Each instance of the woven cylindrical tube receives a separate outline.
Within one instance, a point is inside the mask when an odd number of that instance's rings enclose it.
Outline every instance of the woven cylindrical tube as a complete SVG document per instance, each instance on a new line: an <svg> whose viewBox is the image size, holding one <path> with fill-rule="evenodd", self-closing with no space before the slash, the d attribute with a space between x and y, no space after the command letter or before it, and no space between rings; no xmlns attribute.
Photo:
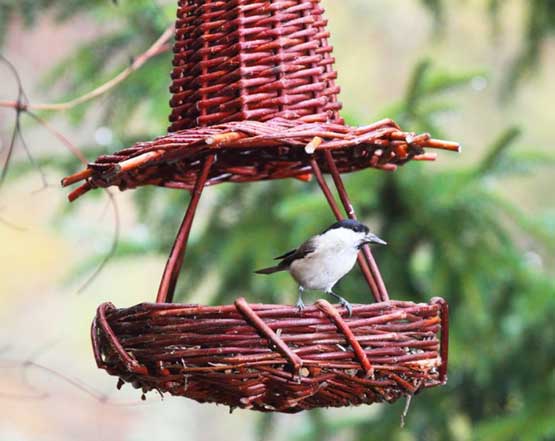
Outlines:
<svg viewBox="0 0 555 441"><path fill-rule="evenodd" d="M170 131L235 121L250 120L265 121L278 117L289 119L328 122L341 122L338 112L341 106L336 96L340 89L333 83L337 75L333 68L332 48L327 41L329 34L319 0L258 1L248 0L180 0L178 5L172 76Z"/></svg>
<svg viewBox="0 0 555 441"><path fill-rule="evenodd" d="M142 304L126 309L118 309L109 303L100 306L92 330L95 354L98 366L121 379L120 384L129 383L145 392L152 390L191 398L200 402L214 402L230 406L263 411L296 412L317 407L336 407L394 401L401 397L445 382L447 343L444 334L447 328L447 305L439 298L429 304L395 301L378 303L371 305L354 305L352 318L322 299L300 313L294 306L250 304L240 298L232 305L211 307L194 305L164 304Z"/></svg>

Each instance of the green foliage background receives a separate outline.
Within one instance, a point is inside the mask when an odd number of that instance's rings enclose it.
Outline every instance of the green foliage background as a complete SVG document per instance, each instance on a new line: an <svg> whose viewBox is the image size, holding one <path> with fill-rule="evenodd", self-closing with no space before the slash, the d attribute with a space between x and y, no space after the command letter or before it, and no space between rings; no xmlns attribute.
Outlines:
<svg viewBox="0 0 555 441"><path fill-rule="evenodd" d="M452 307L449 385L417 396L405 429L398 427L402 403L384 407L363 418L350 418L347 411L342 422L328 423L325 410L310 413L312 424L297 437L302 439L409 440L555 440L555 283L551 274L536 265L535 255L522 245L531 242L542 256L553 256L555 221L551 216L531 216L499 194L492 182L502 183L513 176L553 165L553 154L514 151L524 127L508 127L482 147L483 155L475 164L442 169L440 160L434 167L412 163L394 174L369 171L347 176L346 183L360 217L370 224L390 245L375 252L389 290L395 298L425 301L436 294L445 297ZM223 185L210 191L194 230L178 297L185 302L189 294L210 279L205 301L216 304L230 302L239 295L265 302L292 302L296 291L286 274L268 278L252 276L252 271L334 220L315 183L288 180L244 185ZM141 52L155 40L173 18L173 5L143 0L112 2L101 0L74 1L64 0L18 1L0 0L0 30L4 30L11 17L20 16L32 27L39 13L51 9L61 21L84 13L111 24L105 34L81 47L44 78L43 84L72 98L111 78L129 62L124 54ZM158 56L111 93L100 120L115 130L117 145L86 150L89 157L163 133L166 125L169 54ZM401 98L374 116L394 117L406 130L429 131L436 136L449 137L441 128L441 116L454 108L449 92L465 89L477 73L443 69L439 60L431 58L417 63ZM122 235L116 257L168 252L187 201L184 193L144 187L134 193L137 212L151 233L139 240ZM521 50L503 81L503 96L507 98L526 72L541 63L541 46L555 28L555 2L548 0L527 1ZM354 302L368 302L370 296L359 274L352 274L341 283L337 291ZM422 5L430 10L437 24L435 38L442 38L440 30L452 2L422 0ZM41 157L38 162L74 172L77 164L69 157ZM476 5L491 14L493 31L504 2L489 0ZM133 117L143 118L143 133L127 134L127 120ZM260 417L260 438L266 437L272 428L272 416ZM89 108L85 105L70 113L73 124L81 124ZM82 272L97 264L102 256L83 264ZM26 166L19 163L14 169L24 173ZM350 123L368 123L350 118Z"/></svg>

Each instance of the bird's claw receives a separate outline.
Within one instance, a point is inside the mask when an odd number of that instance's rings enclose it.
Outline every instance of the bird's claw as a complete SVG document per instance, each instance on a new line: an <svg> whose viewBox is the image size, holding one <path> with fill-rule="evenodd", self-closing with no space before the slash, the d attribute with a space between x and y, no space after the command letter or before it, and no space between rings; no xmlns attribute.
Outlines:
<svg viewBox="0 0 555 441"><path fill-rule="evenodd" d="M351 305L347 300L330 290L331 291L327 291L327 293L339 300L340 305L345 307L347 310L349 319L352 315L353 310Z"/></svg>
<svg viewBox="0 0 555 441"><path fill-rule="evenodd" d="M296 304L296 306L298 310L298 312L301 312L305 309L305 305L302 299L300 298L299 298Z"/></svg>
<svg viewBox="0 0 555 441"><path fill-rule="evenodd" d="M351 305L347 300L343 299L341 301L340 299L340 304L346 308L348 312L348 316L349 318L353 316L352 315L353 310Z"/></svg>

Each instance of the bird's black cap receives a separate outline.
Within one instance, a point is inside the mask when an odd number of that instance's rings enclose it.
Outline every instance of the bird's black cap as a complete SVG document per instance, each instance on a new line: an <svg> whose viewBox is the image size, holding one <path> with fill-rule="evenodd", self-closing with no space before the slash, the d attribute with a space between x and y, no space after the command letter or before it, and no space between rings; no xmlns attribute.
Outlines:
<svg viewBox="0 0 555 441"><path fill-rule="evenodd" d="M368 234L370 229L365 225L355 220L350 219L346 219L335 223L321 233L323 234L328 231L339 228L343 228L350 229L356 232Z"/></svg>

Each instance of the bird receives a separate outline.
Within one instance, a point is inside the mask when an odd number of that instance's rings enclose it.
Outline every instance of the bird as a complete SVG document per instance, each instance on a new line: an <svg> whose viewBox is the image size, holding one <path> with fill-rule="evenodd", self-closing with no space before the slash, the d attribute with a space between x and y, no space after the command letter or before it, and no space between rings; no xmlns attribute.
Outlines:
<svg viewBox="0 0 555 441"><path fill-rule="evenodd" d="M322 291L336 298L347 310L350 318L352 314L352 307L348 301L334 292L333 288L340 279L350 272L356 261L360 248L366 244L377 244L386 245L387 243L371 232L367 226L355 220L347 219L336 222L322 232L308 239L297 248L281 255L273 259L281 261L276 265L258 270L254 273L267 275L282 271L288 271L293 278L298 284L298 299L296 306L301 312L305 307L302 297L304 290L311 290Z"/></svg>

